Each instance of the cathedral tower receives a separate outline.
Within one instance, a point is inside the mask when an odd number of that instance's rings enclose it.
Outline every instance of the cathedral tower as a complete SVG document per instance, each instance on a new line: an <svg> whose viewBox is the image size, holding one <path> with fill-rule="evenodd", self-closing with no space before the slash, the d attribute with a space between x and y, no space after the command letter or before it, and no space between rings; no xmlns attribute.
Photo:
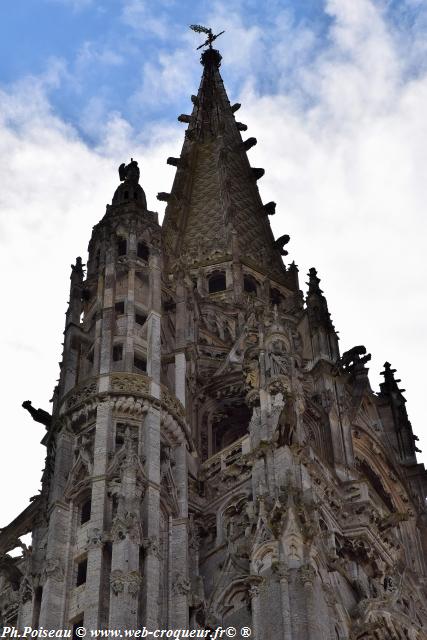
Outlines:
<svg viewBox="0 0 427 640"><path fill-rule="evenodd" d="M163 226L147 207L136 160L119 168L120 183L102 220L93 229L87 265L78 257L72 271L59 383L54 393L52 414L23 403L34 419L45 424L47 456L41 492L24 512L0 532L0 622L5 626L63 629L214 629L221 627L249 628L256 640L421 640L427 638L427 551L426 472L416 459L416 446L402 391L388 362L379 394L372 392L366 366L371 357L361 345L340 353L338 339L316 269L310 269L306 297L301 290L296 263L284 264L288 235L274 240L268 217L275 214L275 202L263 203L257 185L265 170L252 167L247 155L256 138L241 135L248 127L234 118L240 104L230 104L220 75L221 55L210 45L201 56L203 72L198 94L192 97L192 112L177 119L187 125L181 156L166 161L177 168L171 191L157 194L167 205ZM32 547L26 547L18 538L32 530ZM7 552L20 545L23 554L13 557Z"/></svg>

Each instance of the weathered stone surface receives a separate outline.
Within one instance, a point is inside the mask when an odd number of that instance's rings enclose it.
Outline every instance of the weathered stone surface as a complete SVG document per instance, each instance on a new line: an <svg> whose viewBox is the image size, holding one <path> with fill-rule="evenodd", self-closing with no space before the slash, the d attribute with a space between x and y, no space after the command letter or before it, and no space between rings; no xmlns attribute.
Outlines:
<svg viewBox="0 0 427 640"><path fill-rule="evenodd" d="M281 263L289 236L274 240L266 214L275 214L275 202L263 206L255 181L263 171L250 168L246 152L256 142L253 137L243 142L234 116L219 73L221 55L211 48L202 55L203 79L190 116L180 116L189 125L180 157L167 160L178 168L171 192L158 194L168 203L162 229L155 213L148 211L136 160L119 168L121 182L103 219L92 230L86 274L80 258L73 264L60 379L54 393L52 414L23 403L33 418L45 424L47 455L40 496L0 534L0 624L64 629L78 621L92 629L250 627L256 640L389 640L420 640L427 637L427 551L426 472L416 459L415 438L393 368L386 362L379 395L369 385L366 348L359 345L340 355L337 336L315 268L310 270L306 299L300 293L297 266ZM32 529L32 548L23 545L18 538ZM7 554L21 545L21 557Z"/></svg>

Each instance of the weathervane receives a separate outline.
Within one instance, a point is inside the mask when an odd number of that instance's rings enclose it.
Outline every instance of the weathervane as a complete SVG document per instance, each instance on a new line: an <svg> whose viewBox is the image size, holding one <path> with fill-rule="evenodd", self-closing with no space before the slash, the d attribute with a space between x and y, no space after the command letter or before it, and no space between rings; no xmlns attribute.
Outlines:
<svg viewBox="0 0 427 640"><path fill-rule="evenodd" d="M209 46L210 49L212 49L212 43L221 35L226 31L222 31L218 34L214 35L211 28L207 28L201 25L196 25L194 24L189 27L194 31L198 33L204 33L208 36L206 41L195 50L203 48L201 47Z"/></svg>

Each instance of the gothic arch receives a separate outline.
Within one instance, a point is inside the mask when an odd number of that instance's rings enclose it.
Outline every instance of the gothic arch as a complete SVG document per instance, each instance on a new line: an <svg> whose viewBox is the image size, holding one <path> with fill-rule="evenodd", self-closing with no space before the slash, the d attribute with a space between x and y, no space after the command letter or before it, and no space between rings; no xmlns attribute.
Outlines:
<svg viewBox="0 0 427 640"><path fill-rule="evenodd" d="M397 481L400 489L404 488L406 493L406 487L404 482L400 478L400 474L391 464L387 455L384 450L382 445L373 434L369 434L363 429L357 429L353 434L353 443L355 462L356 466L362 471L370 481L373 487L390 511L404 512L408 509L403 498L405 497L401 490L397 491Z"/></svg>

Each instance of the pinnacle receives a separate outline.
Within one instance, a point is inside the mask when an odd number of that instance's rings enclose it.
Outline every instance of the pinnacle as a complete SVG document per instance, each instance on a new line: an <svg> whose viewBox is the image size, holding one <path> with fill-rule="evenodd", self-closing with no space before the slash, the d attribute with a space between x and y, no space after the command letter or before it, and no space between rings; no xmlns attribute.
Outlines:
<svg viewBox="0 0 427 640"><path fill-rule="evenodd" d="M222 256L227 260L238 255L263 271L273 273L280 281L286 277L281 257L287 254L283 247L290 239L286 234L275 242L267 216L275 214L275 203L271 202L264 206L259 193L257 183L266 172L262 167L251 167L247 153L257 142L256 138L250 137L243 141L241 132L247 129L247 125L236 121L234 114L240 107L239 102L231 106L219 71L221 56L216 49L208 48L203 52L201 60L203 71L198 94L191 96L192 114L181 114L177 120L188 125L180 158L168 158L167 163L177 168L171 193L160 192L158 198L167 202L163 231L164 240L171 255L185 254L189 262L194 264L212 259L214 248L216 252L215 258Z"/></svg>
<svg viewBox="0 0 427 640"><path fill-rule="evenodd" d="M308 277L309 275L309 281L310 282L306 283L309 287L309 294L313 294L315 293L319 294L323 294L323 292L320 288L319 283L320 285L320 279L317 275L317 270L313 267L309 269Z"/></svg>

